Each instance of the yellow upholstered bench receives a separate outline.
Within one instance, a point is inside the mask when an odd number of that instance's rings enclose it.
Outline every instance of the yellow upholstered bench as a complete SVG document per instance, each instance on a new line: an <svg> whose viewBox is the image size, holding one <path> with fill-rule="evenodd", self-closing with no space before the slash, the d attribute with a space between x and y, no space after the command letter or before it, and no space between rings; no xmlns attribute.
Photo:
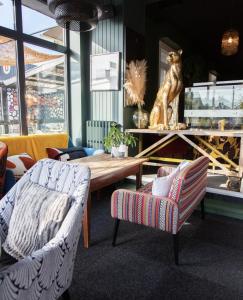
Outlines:
<svg viewBox="0 0 243 300"><path fill-rule="evenodd" d="M48 157L46 150L47 147L62 148L68 148L68 133L57 133L55 134L42 134L23 136L0 136L0 141L8 145L8 156L17 155L17 154L26 153L30 155L35 161Z"/></svg>

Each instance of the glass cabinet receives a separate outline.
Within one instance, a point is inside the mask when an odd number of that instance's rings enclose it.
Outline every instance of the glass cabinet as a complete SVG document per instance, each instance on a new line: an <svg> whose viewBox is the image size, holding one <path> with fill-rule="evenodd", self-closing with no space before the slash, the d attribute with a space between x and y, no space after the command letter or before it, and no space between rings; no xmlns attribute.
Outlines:
<svg viewBox="0 0 243 300"><path fill-rule="evenodd" d="M194 84L194 86L185 89L185 106L184 115L185 121L191 128L206 128L215 129L219 128L219 121L224 120L225 129L243 129L243 81L239 81L235 82L232 81L228 82L216 82L215 84L211 82L206 83Z"/></svg>

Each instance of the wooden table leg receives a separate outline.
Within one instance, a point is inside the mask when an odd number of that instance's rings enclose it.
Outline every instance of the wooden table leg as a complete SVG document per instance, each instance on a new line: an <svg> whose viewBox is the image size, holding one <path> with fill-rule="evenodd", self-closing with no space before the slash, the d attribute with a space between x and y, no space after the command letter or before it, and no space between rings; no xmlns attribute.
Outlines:
<svg viewBox="0 0 243 300"><path fill-rule="evenodd" d="M83 229L83 240L84 246L85 248L89 248L90 236L90 218L91 200L91 193L89 193L89 195L87 203L84 214L82 227Z"/></svg>
<svg viewBox="0 0 243 300"><path fill-rule="evenodd" d="M142 165L140 165L139 168L139 170L136 174L136 190L137 190L141 187L142 183Z"/></svg>

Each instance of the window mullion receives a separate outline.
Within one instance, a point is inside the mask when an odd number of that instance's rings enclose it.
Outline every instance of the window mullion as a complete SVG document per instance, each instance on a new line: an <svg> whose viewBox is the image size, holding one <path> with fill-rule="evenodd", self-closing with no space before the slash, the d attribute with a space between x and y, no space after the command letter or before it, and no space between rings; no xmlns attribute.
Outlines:
<svg viewBox="0 0 243 300"><path fill-rule="evenodd" d="M37 37L33 36L24 33L23 32L22 37L24 41L24 42L35 45L41 47L49 49L55 51L65 54L67 53L67 47L65 46L60 45L52 43L53 42L46 41Z"/></svg>
<svg viewBox="0 0 243 300"><path fill-rule="evenodd" d="M66 28L65 34L66 42L66 46L68 50L66 54L65 60L66 68L65 76L66 88L66 99L65 103L66 109L65 117L67 121L66 124L66 125L68 128L69 135L72 137L72 131L71 112L71 64L70 45L70 31L67 29Z"/></svg>
<svg viewBox="0 0 243 300"><path fill-rule="evenodd" d="M18 97L20 108L20 121L21 135L28 135L27 116L26 117L27 111L25 97L25 74L24 53L24 43L22 33L23 35L22 16L22 12L21 1L17 0L14 1L15 13L16 26L17 36L17 71L18 93Z"/></svg>

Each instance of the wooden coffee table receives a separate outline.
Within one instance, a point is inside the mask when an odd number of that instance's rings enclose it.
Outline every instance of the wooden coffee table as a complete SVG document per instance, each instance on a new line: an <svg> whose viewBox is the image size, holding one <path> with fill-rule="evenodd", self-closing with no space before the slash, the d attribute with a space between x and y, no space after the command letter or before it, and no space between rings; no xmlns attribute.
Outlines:
<svg viewBox="0 0 243 300"><path fill-rule="evenodd" d="M91 193L99 190L110 185L119 181L131 175L136 175L136 188L139 188L141 186L142 164L148 160L147 158L135 158L131 157L123 158L113 158L108 154L103 154L95 156L90 156L70 161L70 163L79 163L88 166L91 170L91 179L90 184L89 197L84 215L83 224L83 231L84 247L87 248L89 247L90 235L90 220L91 198Z"/></svg>

